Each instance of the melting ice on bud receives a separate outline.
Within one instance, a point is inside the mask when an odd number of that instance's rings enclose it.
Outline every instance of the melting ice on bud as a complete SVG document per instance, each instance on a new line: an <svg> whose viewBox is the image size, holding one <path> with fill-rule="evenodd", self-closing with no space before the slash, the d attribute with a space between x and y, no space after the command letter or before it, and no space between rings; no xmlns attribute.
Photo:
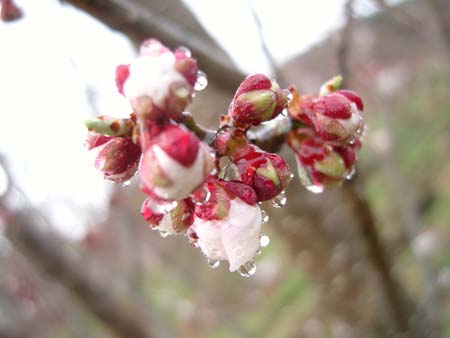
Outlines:
<svg viewBox="0 0 450 338"><path fill-rule="evenodd" d="M278 84L262 74L255 74L247 77L240 85L229 107L228 114L232 119L240 124L258 125L262 122L270 120L280 114L283 109L287 107L288 99L283 91L279 88Z"/></svg>
<svg viewBox="0 0 450 338"><path fill-rule="evenodd" d="M209 186L211 190L211 198L208 203L200 206L196 206L196 216L192 228L198 238L197 243L199 247L207 258L214 260L226 260L230 263L229 271L234 271L238 269L247 262L252 260L259 248L259 240L262 216L260 208L256 201L256 195L251 188L242 183L236 182L225 182L220 180L209 182Z"/></svg>
<svg viewBox="0 0 450 338"><path fill-rule="evenodd" d="M208 84L208 80L206 75L203 71L199 70L197 72L197 79L195 83L194 88L196 91L200 91L206 88Z"/></svg>
<svg viewBox="0 0 450 338"><path fill-rule="evenodd" d="M154 39L150 39L141 44L140 54L136 59L132 60L130 64L118 66L116 70L116 81L119 92L129 99L138 114L157 119L169 118L178 119L185 108L189 103L197 80L197 65L195 60L191 58L187 50L182 48L178 49L173 52L158 41ZM142 99L145 99L146 105L142 104ZM157 115L153 112L157 110Z"/></svg>
<svg viewBox="0 0 450 338"><path fill-rule="evenodd" d="M164 199L182 199L187 197L204 182L212 167L212 161L209 150L206 144L200 142L196 136L182 127L175 125L168 125L164 129L152 142L144 154L140 168L141 179L145 186L153 192L158 197Z"/></svg>
<svg viewBox="0 0 450 338"><path fill-rule="evenodd" d="M276 208L279 208L286 205L287 199L284 191L281 192L281 193L274 197L271 201L271 205Z"/></svg>
<svg viewBox="0 0 450 338"><path fill-rule="evenodd" d="M270 240L269 236L265 235L261 235L260 238L260 247L266 247L270 244Z"/></svg>

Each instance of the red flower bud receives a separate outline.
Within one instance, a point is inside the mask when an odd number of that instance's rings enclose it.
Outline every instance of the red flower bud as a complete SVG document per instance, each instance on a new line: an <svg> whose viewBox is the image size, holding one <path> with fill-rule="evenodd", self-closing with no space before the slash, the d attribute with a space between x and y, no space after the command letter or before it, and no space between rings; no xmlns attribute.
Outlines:
<svg viewBox="0 0 450 338"><path fill-rule="evenodd" d="M91 151L96 151L95 166L98 170L102 171L105 177L106 178L117 183L126 181L133 177L136 171L141 154L141 150L139 146L133 143L130 138L116 137L108 137L100 135L90 134L88 137L87 146Z"/></svg>
<svg viewBox="0 0 450 338"><path fill-rule="evenodd" d="M246 132L242 129L230 127L224 127L223 129L219 130L216 136L214 144L215 149L218 154L224 156L224 155L231 156L237 151L241 148L247 144Z"/></svg>
<svg viewBox="0 0 450 338"><path fill-rule="evenodd" d="M255 74L247 77L240 85L229 107L228 115L239 124L250 125L258 125L262 122L272 119L279 115L283 109L287 107L288 100L286 96L275 81L272 81L264 75L260 74Z"/></svg>
<svg viewBox="0 0 450 338"><path fill-rule="evenodd" d="M177 125L168 125L164 129L150 144L144 154L140 169L141 178L143 183L159 197L165 199L174 199L178 200L187 197L198 187L203 183L212 167L212 158L208 148L205 144L201 143L195 135L183 128Z"/></svg>
<svg viewBox="0 0 450 338"><path fill-rule="evenodd" d="M247 145L237 152L233 157L233 161L238 169L242 182L250 186L255 190L258 197L258 201L262 201L269 200L275 197L285 190L291 179L290 169L287 163L277 154L268 153L261 150L254 145Z"/></svg>

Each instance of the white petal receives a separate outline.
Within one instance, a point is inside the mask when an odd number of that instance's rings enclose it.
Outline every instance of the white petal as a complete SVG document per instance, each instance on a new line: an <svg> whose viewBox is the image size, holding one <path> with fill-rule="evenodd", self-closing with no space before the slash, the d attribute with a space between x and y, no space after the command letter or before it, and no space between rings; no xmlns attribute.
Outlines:
<svg viewBox="0 0 450 338"><path fill-rule="evenodd" d="M185 198L191 194L195 188L199 186L205 179L205 172L204 168L207 154L202 150L204 149L200 147L194 162L189 168L182 165L165 153L160 147L155 145L152 149L161 168L172 183L169 187L154 187L153 189L156 194L162 198L169 199L181 199Z"/></svg>
<svg viewBox="0 0 450 338"><path fill-rule="evenodd" d="M199 238L197 243L202 251L208 258L216 260L228 260L230 265L230 271L235 271L243 264L253 259L259 247L259 239L261 228L261 211L258 205L252 206L237 198L230 201L230 207L229 214L226 218L219 220L204 220L197 217L194 223L193 228Z"/></svg>
<svg viewBox="0 0 450 338"><path fill-rule="evenodd" d="M174 83L187 83L186 79L178 72L174 69L175 57L172 53L168 52L155 56L140 56L132 62L129 68L129 75L124 84L123 90L126 97L131 100L144 96L149 96L157 106L163 109L166 97L170 94L170 85Z"/></svg>
<svg viewBox="0 0 450 338"><path fill-rule="evenodd" d="M161 231L165 232L169 235L176 235L177 233L174 228L170 214L171 213L166 213L163 217L161 221L158 226L158 229Z"/></svg>
<svg viewBox="0 0 450 338"><path fill-rule="evenodd" d="M229 222L225 226L221 227L222 240L230 266L230 271L235 271L243 264L253 259L259 247L259 238L261 230L261 223L262 219L260 207L257 204L253 206L249 205L238 198L236 198L230 202Z"/></svg>

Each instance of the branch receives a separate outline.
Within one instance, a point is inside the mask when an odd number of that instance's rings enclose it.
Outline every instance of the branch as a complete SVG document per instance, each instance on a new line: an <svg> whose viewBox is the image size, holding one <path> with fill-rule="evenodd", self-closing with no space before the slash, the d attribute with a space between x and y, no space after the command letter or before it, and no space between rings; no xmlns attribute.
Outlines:
<svg viewBox="0 0 450 338"><path fill-rule="evenodd" d="M246 76L232 67L216 45L200 37L174 22L158 14L151 11L150 4L146 6L135 1L129 0L63 0L79 9L88 13L111 28L121 32L128 36L134 42L138 44L149 37L154 36L164 41L165 44L171 47L176 47L180 45L186 45L192 51L200 66L208 75L212 79L214 79L218 86L229 91L234 91L242 80Z"/></svg>
<svg viewBox="0 0 450 338"><path fill-rule="evenodd" d="M6 236L21 249L26 256L39 268L57 280L82 301L89 310L94 314L109 328L120 337L147 338L157 337L155 328L157 324L155 320L149 313L149 309L129 290L125 287L121 287L119 277L100 274L98 272L99 266L88 265L79 259L70 248L64 244L62 240L48 230L50 227L35 210L28 208L14 212L8 208L6 198L1 198L0 207L3 216L8 215L6 220L7 226ZM89 267L95 268L98 273L93 273ZM7 195L18 194L15 190ZM164 332L163 337L171 336ZM21 196L14 196L13 201ZM157 331L161 331L160 324Z"/></svg>

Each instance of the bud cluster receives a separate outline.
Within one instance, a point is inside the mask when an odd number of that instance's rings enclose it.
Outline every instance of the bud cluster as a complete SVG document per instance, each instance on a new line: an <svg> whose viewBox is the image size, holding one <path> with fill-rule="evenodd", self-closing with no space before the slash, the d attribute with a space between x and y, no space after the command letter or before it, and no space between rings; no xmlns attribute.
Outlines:
<svg viewBox="0 0 450 338"><path fill-rule="evenodd" d="M194 91L206 87L206 77L198 68L188 49L183 46L173 51L152 38L142 44L139 56L128 64L116 68L116 83L119 92L129 100L133 112L129 118L121 119L103 115L85 122L88 129L87 147L95 156L95 167L102 172L106 179L126 185L136 173L139 177L141 189L147 196L140 209L143 219L164 237L177 234L185 234L192 245L199 248L207 258L211 267L217 267L221 261L228 261L230 271L238 270L243 276L251 276L255 270L253 260L261 247L267 244L267 235L260 244L261 226L268 218L260 206L263 201L270 201L275 208L286 204L284 192L292 177L289 166L281 156L261 149L248 138L249 131L275 118L284 112L284 119L290 118L303 127L292 129L286 136L287 142L297 155L300 177L303 184L329 186L336 185L351 174L359 145L356 135L362 126L360 115L362 103L357 95L349 91L334 91L316 98L299 96L295 89L282 90L276 82L261 74L249 75L238 88L226 114L220 117L220 126L217 131L208 130L196 124L193 115L184 111L194 96ZM288 103L292 92L294 99Z"/></svg>

